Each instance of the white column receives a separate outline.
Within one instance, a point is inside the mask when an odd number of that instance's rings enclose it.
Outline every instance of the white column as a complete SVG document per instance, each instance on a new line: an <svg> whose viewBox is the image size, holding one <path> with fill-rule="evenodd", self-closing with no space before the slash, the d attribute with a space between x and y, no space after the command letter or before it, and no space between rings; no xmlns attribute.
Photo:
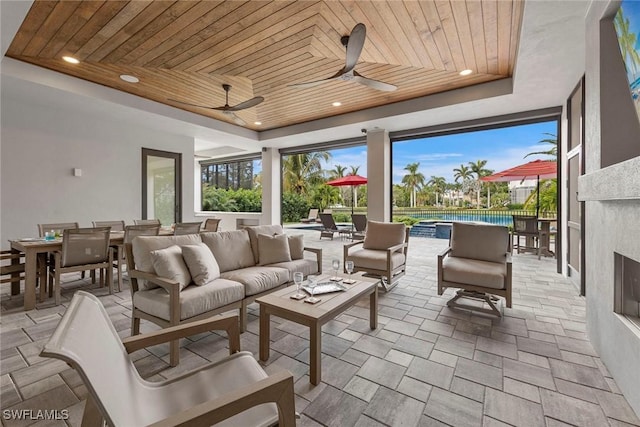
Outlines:
<svg viewBox="0 0 640 427"><path fill-rule="evenodd" d="M281 159L278 149L272 148L263 148L262 155L262 213L261 224L281 224L281 181L280 177Z"/></svg>
<svg viewBox="0 0 640 427"><path fill-rule="evenodd" d="M367 175L368 183L367 187L368 219L387 222L391 221L391 146L388 131L381 129L375 129L367 132Z"/></svg>

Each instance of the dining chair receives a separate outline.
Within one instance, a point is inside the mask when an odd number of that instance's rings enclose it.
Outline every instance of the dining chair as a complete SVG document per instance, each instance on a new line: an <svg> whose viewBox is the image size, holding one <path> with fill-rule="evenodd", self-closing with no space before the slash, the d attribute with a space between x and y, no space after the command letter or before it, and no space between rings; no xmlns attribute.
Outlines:
<svg viewBox="0 0 640 427"><path fill-rule="evenodd" d="M93 227L111 227L111 232L123 232L125 228L125 221L121 220L123 221L93 221Z"/></svg>
<svg viewBox="0 0 640 427"><path fill-rule="evenodd" d="M16 295L20 293L20 282L24 280L25 266L23 253L14 252L10 250L2 250L0 253L0 283L11 283L11 295Z"/></svg>
<svg viewBox="0 0 640 427"><path fill-rule="evenodd" d="M44 238L47 231L54 231L57 235L61 236L64 230L69 229L78 229L79 225L78 222L70 222L66 223L51 223L37 224L40 238ZM52 253L42 255L42 258L38 261L45 264L45 269L48 271L54 263L54 258ZM45 277L41 278L40 295L41 302L45 299L47 285L47 281ZM53 289L49 286L49 297L52 297ZM92 280L95 280L95 272L90 272ZM81 271L81 277L84 278L86 271Z"/></svg>
<svg viewBox="0 0 640 427"><path fill-rule="evenodd" d="M218 231L219 225L221 219L217 218L207 218L204 223L204 226L203 231L215 232Z"/></svg>
<svg viewBox="0 0 640 427"><path fill-rule="evenodd" d="M135 236L158 236L160 229L160 224L153 224L151 225L128 225L124 227L124 235L122 244L112 245L115 249L114 258L114 267L117 271L117 289L119 293L122 290L123 286L123 267L126 266L126 258L124 249L124 245L131 242Z"/></svg>
<svg viewBox="0 0 640 427"><path fill-rule="evenodd" d="M515 238L512 244L512 251L516 249L518 254L522 252L530 252L537 253L540 259L540 242L541 234L539 229L538 218L535 216L512 215L513 225L513 237ZM521 237L525 237L525 244L521 245Z"/></svg>
<svg viewBox="0 0 640 427"><path fill-rule="evenodd" d="M135 225L161 225L161 223L159 219L135 219L134 222Z"/></svg>
<svg viewBox="0 0 640 427"><path fill-rule="evenodd" d="M202 222L184 222L182 223L176 223L174 226L174 235L180 235L195 234L199 233L201 228Z"/></svg>
<svg viewBox="0 0 640 427"><path fill-rule="evenodd" d="M295 401L293 375L284 369L268 375L250 352L240 350L239 322L237 316L228 314L131 337L121 339L99 299L90 293L80 291L75 294L58 325L39 356L62 360L75 370L86 388L87 399L81 421L82 426L120 426L175 425L210 426L269 426L292 427L296 426ZM196 369L184 372L168 380L150 381L141 378L130 353L176 339L217 330L226 332L230 355Z"/></svg>
<svg viewBox="0 0 640 427"><path fill-rule="evenodd" d="M65 273L77 272L100 269L100 286L104 284L103 270L106 270L106 281L111 295L113 291L113 252L110 246L110 227L99 227L97 228L89 228L67 229L63 231L62 244L62 250L54 252L54 262L49 271L49 285L54 289L55 304L59 305L61 301L61 275Z"/></svg>

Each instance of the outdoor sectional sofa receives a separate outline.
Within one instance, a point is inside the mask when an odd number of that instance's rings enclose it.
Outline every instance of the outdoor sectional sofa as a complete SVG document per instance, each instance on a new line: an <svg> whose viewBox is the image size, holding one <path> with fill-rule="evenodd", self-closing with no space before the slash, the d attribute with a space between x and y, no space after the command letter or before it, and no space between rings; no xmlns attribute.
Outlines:
<svg viewBox="0 0 640 427"><path fill-rule="evenodd" d="M202 233L178 236L137 236L126 248L128 271L132 296L132 336L140 333L140 319L146 319L164 328L202 319L231 310L239 309L240 330L245 331L247 323L247 306L258 297L290 285L293 271L301 271L305 275L322 273L322 249L304 247L302 236L287 236L280 225L262 225L231 231ZM174 340L171 344L170 357L172 367L178 363L179 342Z"/></svg>

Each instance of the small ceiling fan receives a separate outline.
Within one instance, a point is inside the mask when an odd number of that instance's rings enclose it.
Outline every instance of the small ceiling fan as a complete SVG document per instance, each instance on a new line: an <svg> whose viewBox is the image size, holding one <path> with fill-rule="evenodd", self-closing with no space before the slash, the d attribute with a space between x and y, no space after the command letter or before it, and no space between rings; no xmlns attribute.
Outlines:
<svg viewBox="0 0 640 427"><path fill-rule="evenodd" d="M235 112L250 108L256 106L264 101L264 97L260 96L255 97L240 103L234 106L229 106L229 92L232 86L228 84L221 84L226 93L226 101L224 106L220 107L209 107L180 101L173 99L169 99L169 101L175 102L186 105L213 110L220 111L224 114L232 118L235 123L244 127L247 123L235 114Z"/></svg>
<svg viewBox="0 0 640 427"><path fill-rule="evenodd" d="M333 80L353 81L376 90L385 91L394 91L398 88L394 85L364 77L354 69L357 64L366 39L366 28L364 24L358 23L352 30L349 36L343 36L340 41L346 48L346 57L345 66L334 75L326 79L303 83L288 85L292 87L304 88L311 87Z"/></svg>

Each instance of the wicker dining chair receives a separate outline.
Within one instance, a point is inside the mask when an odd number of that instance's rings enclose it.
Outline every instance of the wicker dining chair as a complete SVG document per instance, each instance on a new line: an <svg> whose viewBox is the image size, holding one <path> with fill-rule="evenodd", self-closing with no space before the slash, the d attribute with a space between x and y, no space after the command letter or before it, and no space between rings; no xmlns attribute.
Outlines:
<svg viewBox="0 0 640 427"><path fill-rule="evenodd" d="M125 229L125 221L121 220L119 221L93 221L93 227L111 227L111 232L123 232Z"/></svg>
<svg viewBox="0 0 640 427"><path fill-rule="evenodd" d="M207 218L204 223L203 231L215 232L218 231L219 225L221 219L217 218Z"/></svg>
<svg viewBox="0 0 640 427"><path fill-rule="evenodd" d="M159 219L135 219L134 222L135 225L161 225L161 223Z"/></svg>

